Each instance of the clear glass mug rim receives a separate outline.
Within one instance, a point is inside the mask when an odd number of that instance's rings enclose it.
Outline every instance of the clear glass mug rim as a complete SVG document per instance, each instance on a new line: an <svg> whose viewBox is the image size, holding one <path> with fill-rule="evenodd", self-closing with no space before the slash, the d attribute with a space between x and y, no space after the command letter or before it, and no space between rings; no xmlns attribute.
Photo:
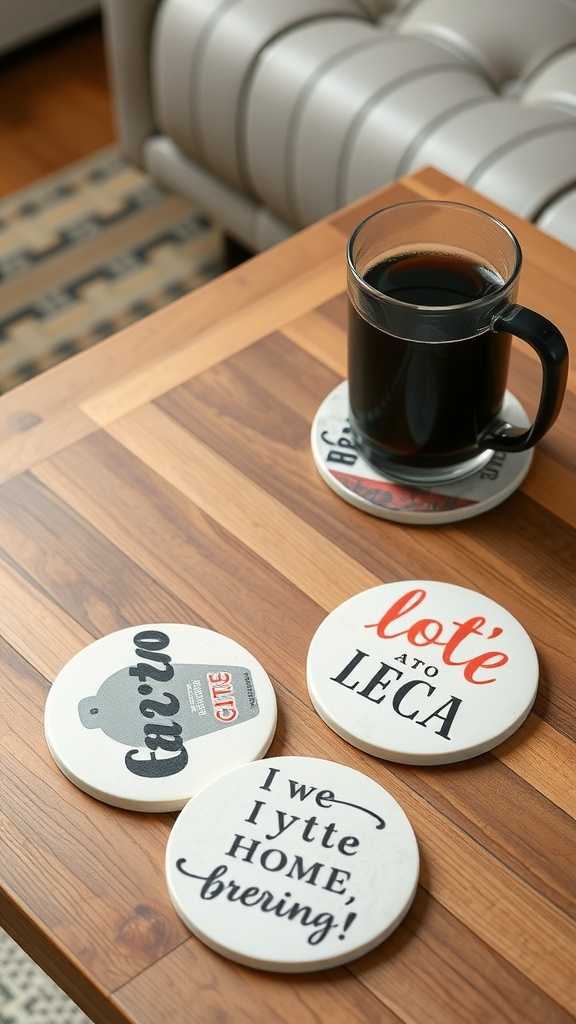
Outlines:
<svg viewBox="0 0 576 1024"><path fill-rule="evenodd" d="M472 311L487 305L491 306L504 292L508 292L518 279L522 264L522 250L514 233L498 218L478 208L465 204L439 200L414 200L393 204L375 211L362 220L353 231L347 243L347 258L348 268L355 280L358 287L378 301L388 303L402 310L410 309L439 314L445 311ZM413 305L386 294L371 285L357 272L353 255L353 248L359 234L373 220L387 212L417 206L437 209L441 207L450 208L456 211L465 211L467 215L471 213L490 222L498 228L511 244L514 256L513 270L498 290L487 295L468 300L462 303L442 306ZM441 245L429 242L430 251L440 251ZM382 255L387 253L384 245Z"/></svg>

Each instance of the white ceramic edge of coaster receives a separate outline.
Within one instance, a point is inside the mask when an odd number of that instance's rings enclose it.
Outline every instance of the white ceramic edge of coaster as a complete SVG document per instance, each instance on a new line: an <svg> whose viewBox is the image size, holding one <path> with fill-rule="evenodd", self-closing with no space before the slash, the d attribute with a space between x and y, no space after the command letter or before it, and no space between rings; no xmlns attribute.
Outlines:
<svg viewBox="0 0 576 1024"><path fill-rule="evenodd" d="M52 688L61 672L88 650L103 644L115 634L165 626L189 627L194 630L213 635L232 645L242 657L246 656L254 668L260 672L267 682L271 699L269 709L268 730L264 733L260 745L252 750L247 762L258 761L264 757L274 738L277 725L277 701L275 689L266 671L257 659L237 641L212 629L189 623L154 623L137 624L116 630L95 639L78 650L61 668L54 678L45 700L43 715L43 727L46 744L55 763L64 776L79 790L91 797L107 805L119 809L141 813L167 813L181 810L195 794L189 791L185 794L171 799L148 800L135 797L120 797L110 793L78 775L63 759L52 736L52 722L50 714L46 711L50 708ZM228 767L223 773L247 763L243 761L239 764Z"/></svg>
<svg viewBox="0 0 576 1024"><path fill-rule="evenodd" d="M352 746L381 760L418 767L439 766L460 763L467 761L493 750L516 732L528 717L533 707L536 697L536 692L529 707L513 723L494 738L484 743L478 743L464 753L443 756L441 760L435 755L404 754L394 751L386 751L356 737L333 719L325 707L312 692L309 685L308 690L310 698L315 710L324 723L336 734Z"/></svg>
<svg viewBox="0 0 576 1024"><path fill-rule="evenodd" d="M160 801L156 804L144 804L136 800L130 801L124 801L92 785L77 775L61 758L50 736L49 727L45 721L44 730L47 746L54 761L61 772L76 788L92 798L118 809L141 812L161 813L165 811L177 810L181 809L182 804L180 803L173 807L166 807L165 803Z"/></svg>
<svg viewBox="0 0 576 1024"><path fill-rule="evenodd" d="M326 405L338 391L347 387L347 379L341 382L324 398L313 419L310 435L310 442L315 466L322 479L337 496L351 506L374 517L403 525L424 526L444 525L474 518L497 507L510 497L521 485L529 472L533 459L534 449L519 453L515 457L518 467L518 471L514 478L503 488L490 497L464 507L441 512L406 512L390 510L384 507L372 504L341 485L334 478L327 468L318 446L318 424L325 412ZM524 414L523 408L513 394L506 391L507 400L518 404ZM403 485L382 474L382 479L394 485ZM438 484L436 488L439 494L443 494L443 489L446 485ZM413 485L415 489L426 491L426 488ZM526 426L530 422L526 416Z"/></svg>
<svg viewBox="0 0 576 1024"><path fill-rule="evenodd" d="M207 794L212 786L240 771L249 765L238 766L224 773L192 798L182 810L169 835L165 853L165 875L168 892L175 911L193 935L209 948L228 960L253 969L282 974L308 974L336 968L355 961L377 948L396 930L408 913L414 901L420 880L421 859L418 841L411 822L403 807L385 787L366 773L341 763L304 755L280 755L272 758L262 759L259 763L263 765L272 765L282 762L301 760L345 769L383 791L388 799L392 801L409 830L412 843L412 854L414 858L414 880L403 906L382 931L356 948L352 954L350 952L314 961L293 961L289 963L258 961L238 951L229 949L217 941L194 922L182 907L170 881L170 864L176 826L182 815L193 811L193 806L197 798Z"/></svg>
<svg viewBox="0 0 576 1024"><path fill-rule="evenodd" d="M286 964L277 961L273 963L257 962L237 951L231 951L216 941L195 924L191 920L182 909L176 909L174 892L167 876L167 885L170 898L178 915L193 935L206 946L227 960L252 969L281 974L309 974L343 966L359 959L374 950L389 938L398 927L409 911L417 892L419 881L419 866L412 891L405 907L388 926L377 936L356 949L352 955L343 953L340 957L328 958L311 963L303 961Z"/></svg>
<svg viewBox="0 0 576 1024"><path fill-rule="evenodd" d="M344 493L336 486L334 479L323 465L319 455L316 464L319 473L332 492L357 510L377 518L402 525L419 526L425 527L430 526L446 525L475 518L497 507L510 497L522 484L530 469L533 453L529 452L523 467L514 481L492 498L478 504L447 512L411 513L395 512L376 506L369 505L351 491Z"/></svg>
<svg viewBox="0 0 576 1024"><path fill-rule="evenodd" d="M352 746L384 761L415 766L438 766L459 763L469 760L493 750L516 732L528 717L533 707L537 696L539 683L539 663L538 656L530 635L518 620L501 605L492 599L471 588L442 583L441 585L476 594L489 604L503 610L516 626L520 636L526 640L526 653L529 657L533 674L533 692L528 702L506 726L486 740L480 740L464 750L446 754L409 752L390 750L358 737L347 729L343 722L338 722L316 692L311 677L310 665L314 655L313 646L316 636L322 629L327 619L347 604L353 602L360 594L353 595L338 606L323 620L310 642L306 660L306 678L308 693L313 706L321 719L335 733ZM436 584L441 581L424 581L408 580L395 582L413 585ZM364 593L380 590L388 584L381 584Z"/></svg>
<svg viewBox="0 0 576 1024"><path fill-rule="evenodd" d="M117 809L141 813L165 813L181 811L196 794L179 798L173 800L143 801L118 798L88 783L79 777L63 763L54 748L49 738L48 732L45 727L45 739L52 757L61 772L75 787L89 796ZM274 738L277 722L276 716L269 736L263 742L257 753L252 754L249 761L259 761L264 758ZM236 769L239 765L228 769L223 774Z"/></svg>

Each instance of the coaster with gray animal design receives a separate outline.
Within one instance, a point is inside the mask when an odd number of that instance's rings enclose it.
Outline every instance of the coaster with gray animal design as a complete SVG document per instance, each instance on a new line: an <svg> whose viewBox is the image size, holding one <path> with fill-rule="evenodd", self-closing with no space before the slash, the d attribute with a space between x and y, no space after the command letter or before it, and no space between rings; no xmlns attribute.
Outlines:
<svg viewBox="0 0 576 1024"><path fill-rule="evenodd" d="M167 811L181 809L193 795L224 772L265 755L276 728L276 696L268 675L253 656L233 640L211 630L187 624L146 624L120 630L93 642L75 655L62 669L52 684L45 706L45 735L51 754L64 775L86 793L109 804L137 811Z"/></svg>

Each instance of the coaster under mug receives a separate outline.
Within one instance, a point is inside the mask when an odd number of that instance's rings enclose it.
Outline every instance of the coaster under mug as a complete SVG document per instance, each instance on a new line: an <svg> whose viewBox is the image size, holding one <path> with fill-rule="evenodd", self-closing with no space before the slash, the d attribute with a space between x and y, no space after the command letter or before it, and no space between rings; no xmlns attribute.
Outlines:
<svg viewBox="0 0 576 1024"><path fill-rule="evenodd" d="M385 475L366 461L356 449L348 422L348 383L343 380L325 399L316 413L311 430L311 445L313 457L320 476L336 494L349 504L376 517L412 525L437 525L473 518L499 505L518 489L528 473L533 457L533 449L516 454L494 453L490 461L477 472L451 482L424 486L402 482ZM527 426L530 421L517 399L507 391L501 417Z"/></svg>

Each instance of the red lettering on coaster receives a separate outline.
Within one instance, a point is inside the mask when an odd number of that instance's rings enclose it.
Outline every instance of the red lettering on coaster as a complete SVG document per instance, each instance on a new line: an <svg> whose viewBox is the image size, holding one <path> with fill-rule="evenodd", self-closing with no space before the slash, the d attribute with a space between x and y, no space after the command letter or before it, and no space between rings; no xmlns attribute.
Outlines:
<svg viewBox="0 0 576 1024"><path fill-rule="evenodd" d="M390 632L393 623L424 603L428 594L425 589L419 588L408 592L393 603L377 623L366 624L366 628L375 628L380 639L393 639L405 635L407 640L412 646L419 647L435 645L443 648L442 658L446 665L462 665L464 678L470 683L483 684L494 682L496 677L486 678L475 678L475 674L482 669L503 667L508 661L508 655L500 651L491 651L479 653L475 656L459 660L454 657L456 650L463 641L473 635L483 637L487 619L482 615L473 616L463 622L456 620L444 624L434 619L420 618L406 628L397 632ZM501 635L503 631L502 627L495 626L490 631L486 639L491 640ZM450 634L451 627L457 628Z"/></svg>
<svg viewBox="0 0 576 1024"><path fill-rule="evenodd" d="M418 764L449 763L474 756L491 749L514 732L527 717L535 698L538 680L538 662L532 642L520 623L505 609L479 592L432 580L389 583L352 597L327 617L311 641L307 665L308 690L317 712L332 729L351 743L375 755L395 761Z"/></svg>

